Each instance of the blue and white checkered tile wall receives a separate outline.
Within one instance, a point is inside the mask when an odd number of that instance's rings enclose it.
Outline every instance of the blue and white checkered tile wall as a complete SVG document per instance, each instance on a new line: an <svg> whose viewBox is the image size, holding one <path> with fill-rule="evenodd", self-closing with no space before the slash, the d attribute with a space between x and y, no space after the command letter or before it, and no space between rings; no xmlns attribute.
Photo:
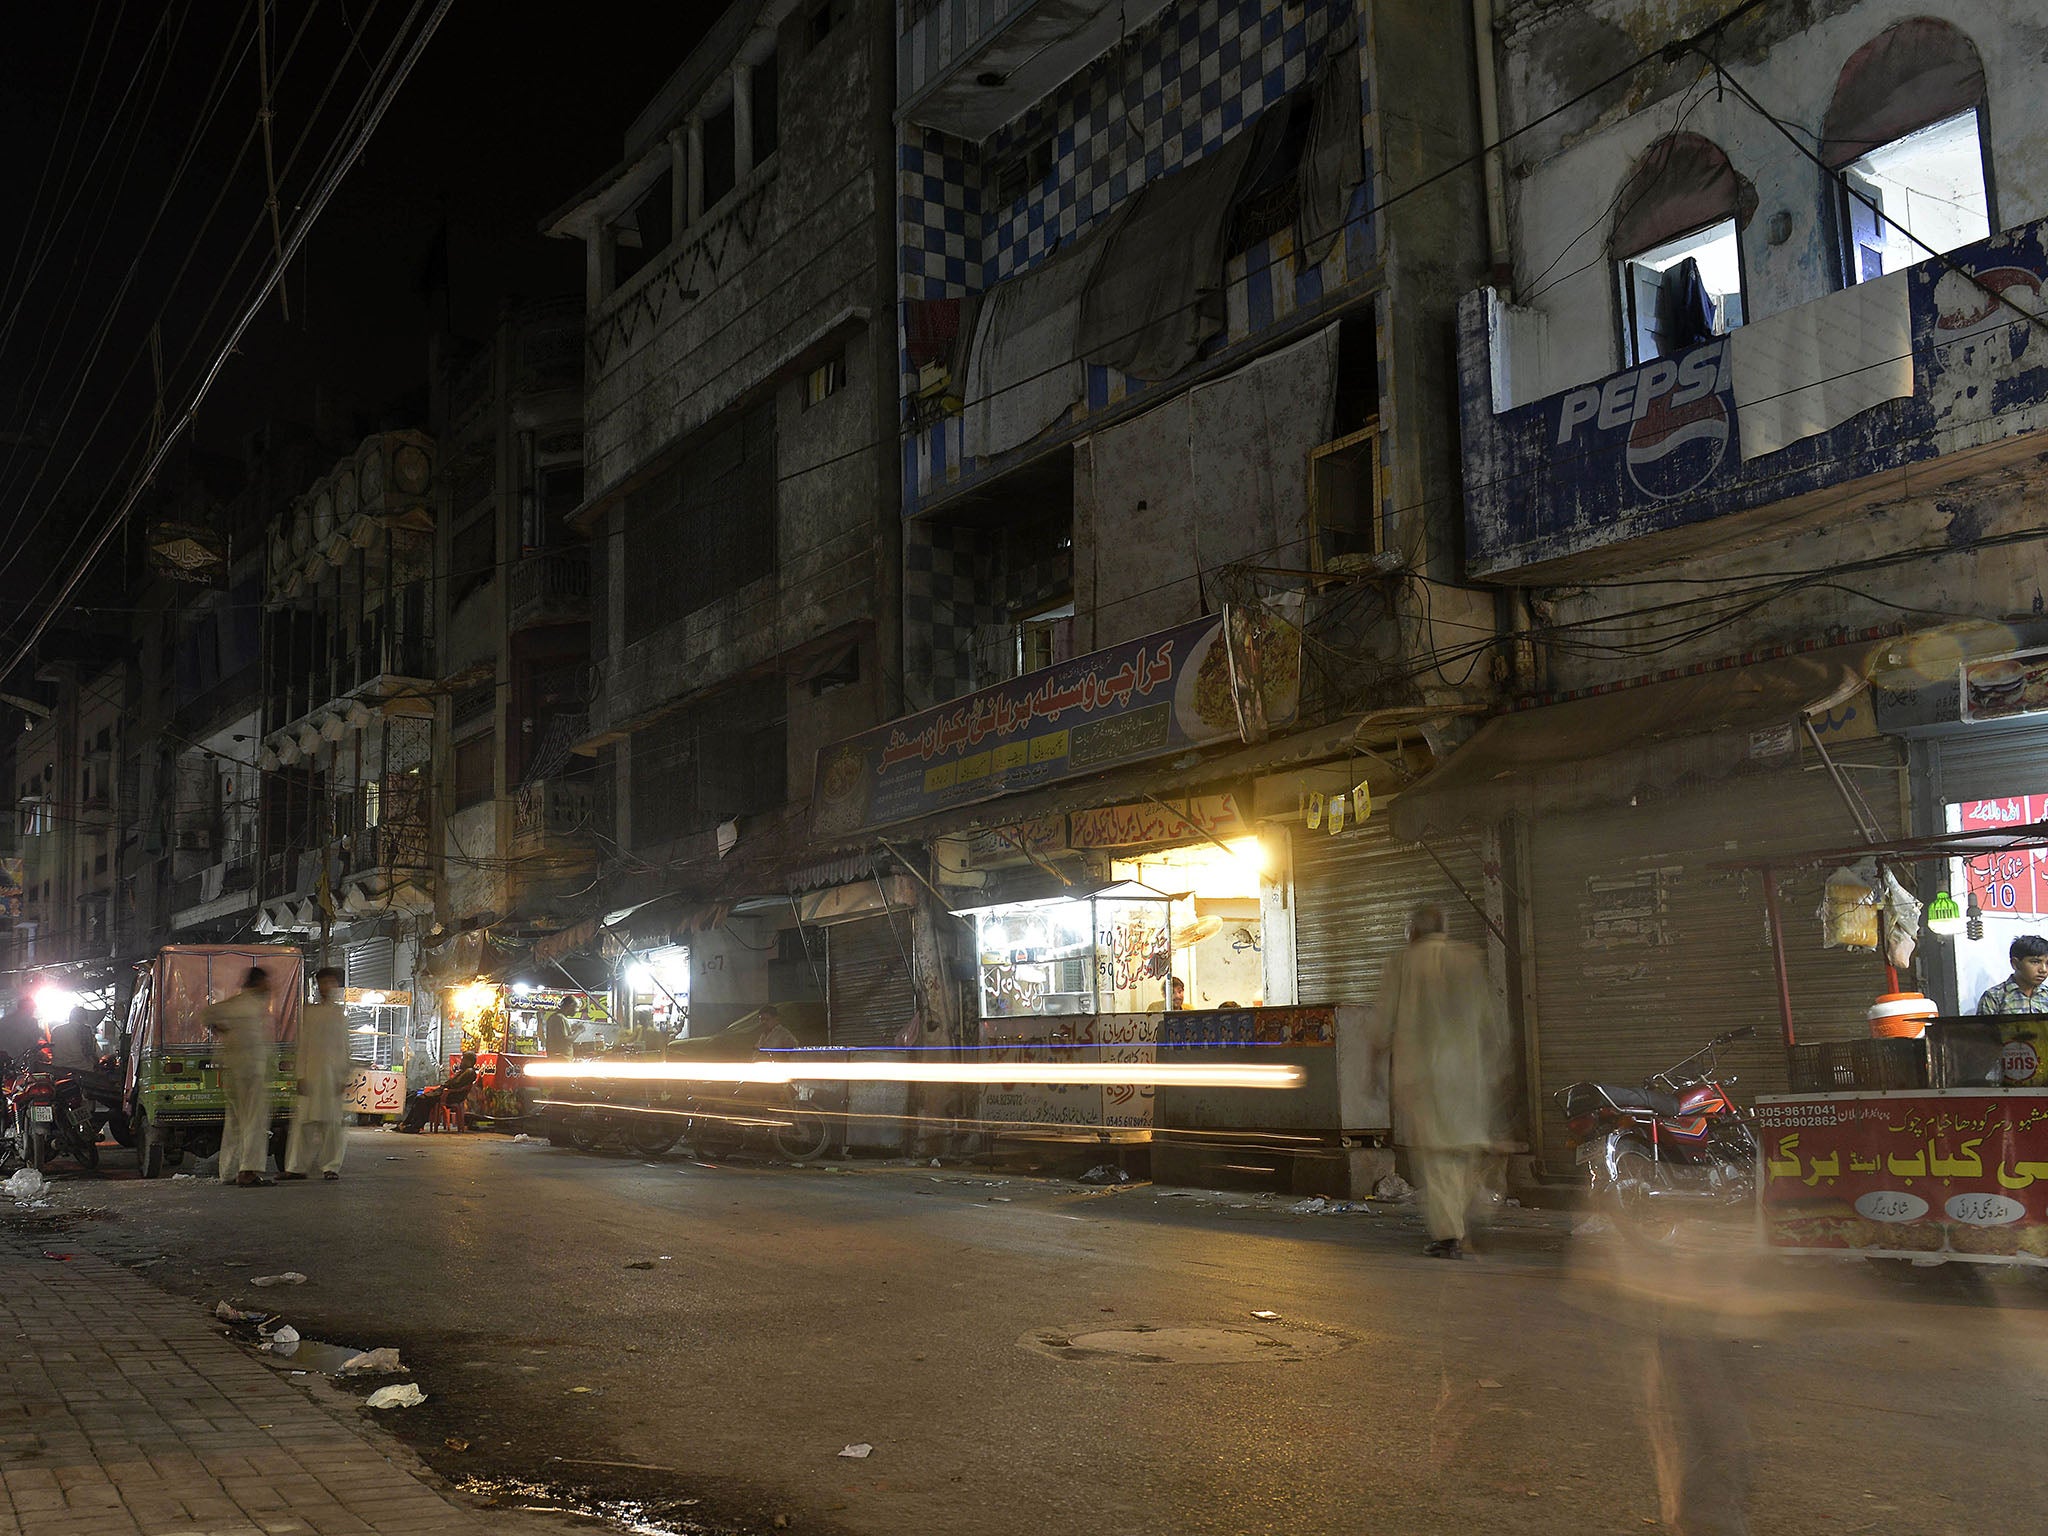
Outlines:
<svg viewBox="0 0 2048 1536"><path fill-rule="evenodd" d="M1246 127L1264 108L1310 81L1330 37L1352 16L1354 0L1178 0L1129 43L1096 61L983 147L906 124L898 165L903 298L948 298L976 293L1040 261L1148 181L1192 163ZM1353 200L1354 221L1319 267L1303 267L1295 258L1292 232L1284 230L1229 261L1225 348L1282 322L1374 264L1376 236L1366 215L1373 178L1369 133L1365 177ZM954 415L911 435L904 452L906 511L914 511L927 494L972 475L975 466L961 456L961 419ZM1000 210L988 208L985 171L1047 144L1054 160L1048 175ZM1145 387L1143 382L1090 366L1083 413L1114 407ZM1360 119L1370 112L1364 51L1360 50ZM906 399L916 385L906 351L902 354Z"/></svg>

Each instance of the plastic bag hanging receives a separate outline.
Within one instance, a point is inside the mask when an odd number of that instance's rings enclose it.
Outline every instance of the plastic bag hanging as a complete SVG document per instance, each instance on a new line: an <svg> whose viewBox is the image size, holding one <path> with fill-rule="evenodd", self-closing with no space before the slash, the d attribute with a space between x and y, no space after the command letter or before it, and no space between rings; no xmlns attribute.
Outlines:
<svg viewBox="0 0 2048 1536"><path fill-rule="evenodd" d="M1818 914L1823 924L1824 947L1877 950L1879 941L1878 896L1874 866L1867 875L1855 868L1844 866L1827 876L1822 905Z"/></svg>

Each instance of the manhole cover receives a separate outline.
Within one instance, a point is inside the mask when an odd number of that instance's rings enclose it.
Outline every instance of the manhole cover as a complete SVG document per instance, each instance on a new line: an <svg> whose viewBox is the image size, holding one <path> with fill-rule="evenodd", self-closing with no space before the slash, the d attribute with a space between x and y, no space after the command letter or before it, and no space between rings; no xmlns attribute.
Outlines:
<svg viewBox="0 0 2048 1536"><path fill-rule="evenodd" d="M1106 1328L1096 1324L1073 1328L1041 1328L1019 1338L1019 1346L1057 1359L1124 1362L1144 1365L1261 1363L1290 1363L1332 1353L1354 1341L1337 1333L1281 1326L1178 1325L1138 1323Z"/></svg>

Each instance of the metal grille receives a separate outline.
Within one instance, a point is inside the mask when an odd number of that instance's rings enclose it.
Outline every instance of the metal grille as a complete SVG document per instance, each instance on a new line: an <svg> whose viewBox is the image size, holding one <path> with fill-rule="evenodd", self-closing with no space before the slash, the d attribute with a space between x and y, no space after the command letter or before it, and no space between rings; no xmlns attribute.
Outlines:
<svg viewBox="0 0 2048 1536"><path fill-rule="evenodd" d="M1304 1004L1370 1004L1376 997L1381 967L1406 944L1407 921L1415 906L1431 902L1444 909L1452 936L1478 943L1487 937L1482 920L1422 846L1396 841L1386 820L1374 818L1355 831L1332 836L1325 831L1296 828L1292 834L1295 902L1296 996ZM1482 858L1472 839L1432 840L1431 845L1473 897L1483 899Z"/></svg>
<svg viewBox="0 0 2048 1536"><path fill-rule="evenodd" d="M1739 1075L1738 1095L1784 1091L1786 1080L1772 958L1760 882L1752 875L1706 866L1859 840L1854 824L1826 773L1796 768L1729 781L1646 803L1543 817L1530 839L1534 1015L1531 1023L1539 1089L1531 1109L1536 1144L1552 1174L1569 1167L1556 1091L1582 1079L1632 1085L1688 1055L1717 1032L1754 1023L1760 1036L1723 1054L1724 1068ZM1784 871L1778 879L1795 1022L1802 1039L1863 1035L1865 1007L1885 986L1879 958L1867 951L1823 949L1816 917L1827 870ZM1888 836L1898 831L1898 794L1871 790L1865 773L1858 777ZM1861 746L1853 759L1866 764L1898 761L1888 742Z"/></svg>
<svg viewBox="0 0 2048 1536"><path fill-rule="evenodd" d="M861 919L835 925L826 930L828 975L827 1008L829 1044L835 1047L883 1048L893 1044L916 1010L915 994L904 959L910 945L909 914Z"/></svg>
<svg viewBox="0 0 2048 1536"><path fill-rule="evenodd" d="M1938 800L1942 804L2048 791L2048 728L2038 724L2029 728L1981 728L1971 736L1945 738L1938 743Z"/></svg>
<svg viewBox="0 0 2048 1536"><path fill-rule="evenodd" d="M395 984L395 942L387 936L360 941L349 946L345 955L343 967L346 987L391 990Z"/></svg>

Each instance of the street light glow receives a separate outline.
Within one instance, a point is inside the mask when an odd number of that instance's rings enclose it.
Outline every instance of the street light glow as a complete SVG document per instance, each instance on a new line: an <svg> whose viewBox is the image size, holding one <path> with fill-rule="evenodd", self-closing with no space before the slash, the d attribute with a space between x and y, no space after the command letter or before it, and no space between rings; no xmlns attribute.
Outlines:
<svg viewBox="0 0 2048 1536"><path fill-rule="evenodd" d="M894 1082L977 1085L1023 1083L1084 1086L1298 1088L1305 1082L1305 1069L1295 1065L1247 1063L991 1063L762 1061L732 1062L532 1062L523 1068L529 1078L641 1082L702 1082L768 1084L820 1081Z"/></svg>

